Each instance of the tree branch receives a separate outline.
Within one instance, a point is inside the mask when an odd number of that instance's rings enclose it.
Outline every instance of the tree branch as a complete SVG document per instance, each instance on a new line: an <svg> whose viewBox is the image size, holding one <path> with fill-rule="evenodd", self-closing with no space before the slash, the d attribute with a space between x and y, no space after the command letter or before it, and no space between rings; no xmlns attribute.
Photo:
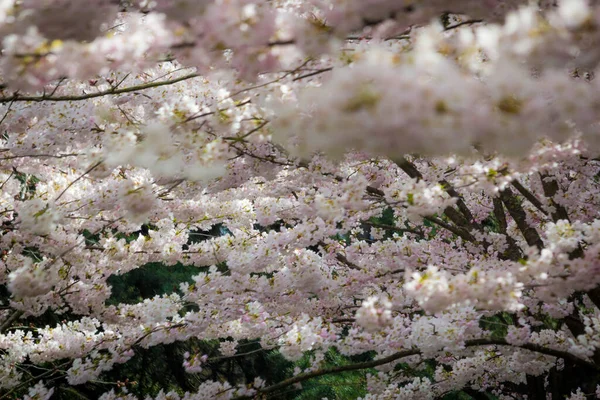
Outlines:
<svg viewBox="0 0 600 400"><path fill-rule="evenodd" d="M0 98L0 104L5 103L9 103L17 101L21 102L32 101L30 102L52 101L56 102L73 101L85 100L100 97L107 95L115 95L134 92L138 91L172 84L198 77L198 73L192 73L171 80L147 83L119 89L114 87L107 90L94 93L88 93L81 95L50 96L45 95L37 96L22 96L17 94L8 97Z"/></svg>
<svg viewBox="0 0 600 400"><path fill-rule="evenodd" d="M444 209L444 213L455 225L466 228L467 231L474 228L481 228L475 226L473 223L473 216L460 195L447 180L441 180L439 183L443 188L451 197L456 198L457 205L460 211L459 213L454 207L449 206ZM404 157L402 157L394 161L404 172L412 178L418 181L423 179L423 177L414 164L409 161Z"/></svg>
<svg viewBox="0 0 600 400"><path fill-rule="evenodd" d="M543 242L536 229L530 226L527 220L527 215L520 202L514 194L508 187L500 192L500 198L506 207L509 213L516 223L518 228L523 235L528 245L536 247L541 250L544 246Z"/></svg>
<svg viewBox="0 0 600 400"><path fill-rule="evenodd" d="M337 367L318 370L298 375L275 384L258 390L255 398L263 394L271 393L288 386L321 376L338 373L372 368L393 362L402 358L421 354L421 351L417 349L411 349L398 352L389 356L376 360ZM502 339L491 339L483 338L479 339L469 340L465 342L465 347L487 346L491 345L506 346L528 350L538 353L568 360L594 370L599 370L596 365L569 353L544 347L533 343L528 343L518 346L512 345ZM251 399L252 396L235 397L235 400L247 399Z"/></svg>
<svg viewBox="0 0 600 400"><path fill-rule="evenodd" d="M507 258L513 261L518 261L522 256L522 252L512 236L509 235L507 231L507 224L506 217L503 206L502 201L498 196L493 198L494 211L494 215L499 225L499 229L501 233L505 235L508 244L508 248L504 255Z"/></svg>
<svg viewBox="0 0 600 400"><path fill-rule="evenodd" d="M7 320L3 322L0 326L0 333L4 333L7 329L9 329L13 322L20 318L23 314L23 311L17 310L15 310L7 319Z"/></svg>
<svg viewBox="0 0 600 400"><path fill-rule="evenodd" d="M543 215L548 215L548 213L543 207L543 205L540 200L535 197L535 195L528 190L517 180L513 180L511 183L513 187L540 211Z"/></svg>
<svg viewBox="0 0 600 400"><path fill-rule="evenodd" d="M554 197L558 191L559 188L558 183L554 178L548 179L550 176L546 174L540 174L540 177L544 193L545 196L549 199L550 203L555 209L555 210L551 215L554 222L556 222L559 220L565 220L569 221L569 219L567 211L562 205L558 204L554 201Z"/></svg>

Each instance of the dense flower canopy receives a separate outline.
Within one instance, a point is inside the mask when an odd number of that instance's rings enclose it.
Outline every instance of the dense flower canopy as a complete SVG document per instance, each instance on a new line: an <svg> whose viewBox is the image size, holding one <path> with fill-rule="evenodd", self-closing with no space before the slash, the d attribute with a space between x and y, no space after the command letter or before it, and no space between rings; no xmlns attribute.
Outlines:
<svg viewBox="0 0 600 400"><path fill-rule="evenodd" d="M0 398L48 399L59 381L78 389L150 347L193 339L220 341L220 358L244 356L239 342L258 339L262 350L275 349L288 360L311 359L311 365L285 380L236 382L208 379L187 394L162 391L151 399L269 398L317 376L370 368L365 399L435 399L460 389L474 398L522 399L582 399L600 395L600 82L593 77L600 61L600 2L581 0L225 0L0 0L0 370ZM110 304L111 279L151 263L196 266L199 272L173 292L135 303ZM324 353L333 348L345 357L369 353L372 359L332 370L323 367ZM206 354L187 354L178 361L189 374L199 373L212 362ZM101 399L136 398L121 386L107 389ZM41 323L48 314L58 315L54 323Z"/></svg>

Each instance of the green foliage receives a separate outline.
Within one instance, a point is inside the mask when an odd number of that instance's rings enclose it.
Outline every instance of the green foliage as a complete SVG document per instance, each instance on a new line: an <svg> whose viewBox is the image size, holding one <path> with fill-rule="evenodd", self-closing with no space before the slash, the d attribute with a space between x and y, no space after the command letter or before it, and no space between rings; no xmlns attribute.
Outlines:
<svg viewBox="0 0 600 400"><path fill-rule="evenodd" d="M488 231L495 233L500 233L500 225L498 221L495 216L492 214L489 216L484 220L482 222L483 227Z"/></svg>
<svg viewBox="0 0 600 400"><path fill-rule="evenodd" d="M375 223L389 225L393 225L395 222L394 212L393 208L389 207L388 207L386 208L385 208L380 217L374 217L370 219L370 221Z"/></svg>
<svg viewBox="0 0 600 400"><path fill-rule="evenodd" d="M501 312L489 317L483 318L480 319L479 324L481 328L490 331L492 338L497 339L503 339L508 332L508 328L510 325L514 325L515 321L514 315L506 312Z"/></svg>
<svg viewBox="0 0 600 400"><path fill-rule="evenodd" d="M200 383L207 379L219 379L219 375L208 369L198 374L189 374L185 372L183 365L183 356L186 351L203 354L207 354L212 357L216 355L217 341L201 341L197 339L191 339L185 342L179 342L154 346L148 349L136 348L134 357L124 364L118 365L112 370L102 374L100 382L108 382L103 389L99 383L87 385L89 391L97 394L107 390L111 387L111 383L125 376L129 379L128 389L133 394L141 398L148 396L155 396L161 389L167 391L172 390L182 395L185 391L196 391Z"/></svg>
<svg viewBox="0 0 600 400"><path fill-rule="evenodd" d="M366 377L367 373L375 374L377 372L371 368L366 370L348 371L334 374L324 375L302 383L302 388L300 392L297 390L285 397L286 399L301 400L309 400L326 398L330 400L353 400L366 395ZM333 368L353 364L360 361L352 357L348 357L341 355L335 348L330 348L325 354L325 358L321 366L321 369ZM306 369L312 365L311 360L313 354L307 354L290 369L290 377L294 367L298 367L302 369Z"/></svg>
<svg viewBox="0 0 600 400"><path fill-rule="evenodd" d="M157 295L166 295L179 291L179 284L183 282L192 282L192 277L202 272L206 272L209 268L200 268L192 266L187 266L180 263L173 266L166 266L160 263L149 263L139 268L122 275L112 275L107 281L112 287L111 297L108 299L107 304L115 304L124 303L133 304L141 301L147 298L151 298Z"/></svg>
<svg viewBox="0 0 600 400"><path fill-rule="evenodd" d="M36 188L37 183L41 181L33 175L27 174L20 172L13 168L13 172L14 176L21 184L21 191L20 196L21 200L25 200L31 198L35 194Z"/></svg>
<svg viewBox="0 0 600 400"><path fill-rule="evenodd" d="M437 233L439 228L438 225L435 224L430 221L431 220L426 219L423 221L423 225L428 228L430 228L430 232L428 236L428 239L433 239ZM433 215L436 216L438 215Z"/></svg>
<svg viewBox="0 0 600 400"><path fill-rule="evenodd" d="M151 298L158 295L167 295L178 291L181 283L185 282L192 283L192 277L200 273L208 271L209 267L196 267L178 263L172 266L167 266L161 263L150 263L121 275L113 275L106 280L112 287L112 293L106 304L112 305L122 303L134 304L147 298ZM220 223L214 226L208 231L198 231L190 233L189 244L201 242L211 237L222 235L227 231ZM141 230L127 235L120 233L116 233L116 239L125 239L128 243L136 239L141 235L147 236L149 231L153 229L153 226L143 225ZM84 235L90 246L99 242L99 235L93 235L85 230ZM217 266L220 272L227 273L227 265L221 264Z"/></svg>

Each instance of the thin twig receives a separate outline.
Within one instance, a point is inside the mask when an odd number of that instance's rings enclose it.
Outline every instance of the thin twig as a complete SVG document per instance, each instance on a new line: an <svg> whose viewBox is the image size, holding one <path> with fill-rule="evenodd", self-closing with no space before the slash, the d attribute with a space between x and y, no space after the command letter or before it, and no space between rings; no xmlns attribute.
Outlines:
<svg viewBox="0 0 600 400"><path fill-rule="evenodd" d="M55 204L65 193L71 186L77 182L94 169L98 167L101 163L102 162L98 162L94 164L89 168L82 174L70 183L58 196L55 200Z"/></svg>

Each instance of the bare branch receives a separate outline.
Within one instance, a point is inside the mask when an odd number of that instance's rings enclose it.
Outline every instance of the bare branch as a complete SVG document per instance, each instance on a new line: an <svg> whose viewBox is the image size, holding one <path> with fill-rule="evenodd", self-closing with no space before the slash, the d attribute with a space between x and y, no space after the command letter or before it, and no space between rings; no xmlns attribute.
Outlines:
<svg viewBox="0 0 600 400"><path fill-rule="evenodd" d="M20 318L23 314L23 311L17 310L15 310L7 319L7 320L3 322L0 326L0 333L4 333L7 329L9 329L13 322Z"/></svg>
<svg viewBox="0 0 600 400"><path fill-rule="evenodd" d="M543 205L540 200L535 197L535 195L528 190L517 180L513 180L511 183L515 189L535 206L539 211L545 215L548 215L548 213L543 207Z"/></svg>
<svg viewBox="0 0 600 400"><path fill-rule="evenodd" d="M200 75L196 73L192 73L180 77L165 81L147 83L119 89L119 88L114 87L110 89L93 93L88 93L81 95L75 95L53 96L49 95L33 96L22 96L17 94L8 97L0 98L0 103L8 103L17 101L21 102L25 102L29 101L33 102L50 101L57 102L85 100L110 95L115 95L134 92L162 86L174 84L183 81L195 78Z"/></svg>
<svg viewBox="0 0 600 400"><path fill-rule="evenodd" d="M530 225L527 221L527 215L520 202L514 194L508 187L500 192L500 198L506 207L509 213L516 223L518 228L523 235L528 245L535 246L541 250L544 246L543 242L537 230Z"/></svg>

